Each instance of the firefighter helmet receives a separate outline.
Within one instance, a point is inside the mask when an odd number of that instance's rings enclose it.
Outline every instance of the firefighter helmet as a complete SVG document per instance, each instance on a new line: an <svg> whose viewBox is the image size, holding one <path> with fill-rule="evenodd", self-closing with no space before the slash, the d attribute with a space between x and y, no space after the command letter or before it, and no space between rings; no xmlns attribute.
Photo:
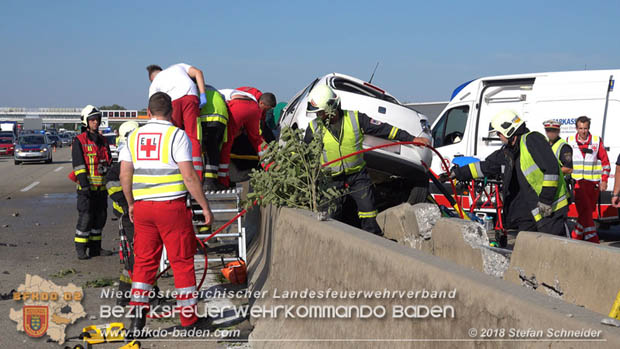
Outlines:
<svg viewBox="0 0 620 349"><path fill-rule="evenodd" d="M92 118L97 118L101 121L102 114L101 113L98 108L97 108L92 105L88 105L82 109L81 114L81 120L82 124L86 127L88 127L88 120Z"/></svg>
<svg viewBox="0 0 620 349"><path fill-rule="evenodd" d="M329 117L335 116L337 110L340 106L340 99L330 87L326 85L320 85L313 88L308 97L307 112L312 113L316 113L322 111Z"/></svg>
<svg viewBox="0 0 620 349"><path fill-rule="evenodd" d="M495 115L492 120L491 125L493 129L507 138L510 138L520 126L524 124L524 122L514 111L510 110L504 110Z"/></svg>
<svg viewBox="0 0 620 349"><path fill-rule="evenodd" d="M139 124L135 121L127 121L123 123L122 123L119 128L119 143L123 143L126 141L126 137L134 130L138 128L139 128Z"/></svg>

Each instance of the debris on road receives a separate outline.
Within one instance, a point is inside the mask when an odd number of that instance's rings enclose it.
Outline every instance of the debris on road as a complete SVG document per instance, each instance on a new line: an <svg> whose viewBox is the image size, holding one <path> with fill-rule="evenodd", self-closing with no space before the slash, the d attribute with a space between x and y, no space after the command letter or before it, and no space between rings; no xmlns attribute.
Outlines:
<svg viewBox="0 0 620 349"><path fill-rule="evenodd" d="M56 273L51 275L51 277L60 278L70 274L76 274L77 272L74 268L70 268L68 269L60 270L60 271Z"/></svg>
<svg viewBox="0 0 620 349"><path fill-rule="evenodd" d="M13 289L12 290L5 294L0 294L0 300L8 300L13 298L13 293L17 292L15 291L17 290Z"/></svg>
<svg viewBox="0 0 620 349"><path fill-rule="evenodd" d="M110 278L100 278L102 279L97 279L88 281L82 286L85 288L99 288L104 287L113 286L116 279Z"/></svg>

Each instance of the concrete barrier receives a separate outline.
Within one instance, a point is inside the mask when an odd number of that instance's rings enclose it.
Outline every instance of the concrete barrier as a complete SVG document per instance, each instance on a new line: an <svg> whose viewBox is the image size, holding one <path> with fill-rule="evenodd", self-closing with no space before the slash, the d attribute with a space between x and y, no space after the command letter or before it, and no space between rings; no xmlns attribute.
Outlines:
<svg viewBox="0 0 620 349"><path fill-rule="evenodd" d="M620 347L620 329L600 325L601 316L588 310L484 274L429 254L403 246L335 221L320 222L309 212L285 208L279 210L267 208L262 211L260 231L249 251L249 291L253 292L251 303L257 309L269 309L272 313L254 314L250 318L254 328L249 340L254 348L320 348L331 347L354 348L394 347L455 348L537 347L552 348L579 347ZM308 318L297 313L301 308L316 307L361 306L365 304L374 310L384 306L388 313L382 318L363 318ZM596 342L575 342L547 336L549 327L556 330L583 330L601 331ZM383 298L356 296L359 291L379 291L379 295L386 290L399 291L418 296L410 299L393 294ZM398 312L399 307L416 307L417 312L408 312L418 318L393 318ZM541 330L543 342L513 337L517 334L526 335ZM454 291L456 297L429 298L430 291ZM296 298L281 298L287 291L315 291L315 297L302 293ZM436 307L438 318L422 318L424 307ZM336 297L315 298L318 293L331 294L329 290L338 291ZM274 308L290 306L292 318L284 310L274 313ZM494 339L486 340L479 338L484 331ZM486 329L504 329L503 335Z"/></svg>
<svg viewBox="0 0 620 349"><path fill-rule="evenodd" d="M620 288L620 280L617 276L616 271L620 270L620 249L545 234L530 232L520 232L517 237L509 268L503 277L508 281L533 288L541 292L605 315L608 314Z"/></svg>
<svg viewBox="0 0 620 349"><path fill-rule="evenodd" d="M442 218L437 206L432 204L420 204L412 205L405 203L381 212L376 219L384 232L386 238L395 240L399 243L449 260L461 265L501 278L509 263L507 258L482 246L489 246L488 236L478 224L460 219Z"/></svg>
<svg viewBox="0 0 620 349"><path fill-rule="evenodd" d="M440 212L436 205L423 203L414 205L408 203L404 203L380 212L376 219L384 234L385 238L394 240L400 244L428 252L432 253L431 233L432 227L441 216Z"/></svg>

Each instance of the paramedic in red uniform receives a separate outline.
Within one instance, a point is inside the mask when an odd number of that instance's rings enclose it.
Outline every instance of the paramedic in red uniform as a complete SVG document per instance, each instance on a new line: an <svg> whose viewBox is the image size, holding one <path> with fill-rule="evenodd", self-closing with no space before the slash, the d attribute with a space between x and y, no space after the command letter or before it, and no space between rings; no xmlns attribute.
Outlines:
<svg viewBox="0 0 620 349"><path fill-rule="evenodd" d="M230 186L229 168L231 151L234 141L241 133L244 128L252 146L260 158L265 154L267 145L260 131L261 118L265 110L275 107L275 96L271 93L262 93L257 89L249 87L243 87L235 90L230 93L222 93L225 97L230 112L230 116L228 124L228 136L227 140L222 147L218 172L218 179L220 183L226 187Z"/></svg>
<svg viewBox="0 0 620 349"><path fill-rule="evenodd" d="M201 187L200 180L192 166L191 146L188 137L184 131L174 126L171 122L172 107L171 98L163 92L157 92L150 97L147 112L151 119L147 124L132 132L128 137L127 146L123 147L119 159L121 163L121 185L127 201L129 216L134 223L134 269L132 277L132 296L130 305L134 306L134 314L139 315L131 320L130 333L135 333L143 328L146 321L145 314L148 309L149 301L148 295L155 282L163 246L165 246L174 276L174 281L177 294L177 307L180 312L181 324L184 328L200 328L208 325L208 319L196 317L196 286L194 264L194 255L196 251L196 239L192 224L192 213L186 206L186 196L188 192L195 198L205 214L205 224L211 224L212 215Z"/></svg>
<svg viewBox="0 0 620 349"><path fill-rule="evenodd" d="M194 167L202 181L203 165L201 150L198 134L197 121L200 115L200 108L206 104L206 95L204 77L202 71L192 66L183 63L179 63L171 66L163 70L160 66L154 65L150 65L146 68L148 72L151 83L149 90L149 97L158 92L164 92L170 96L172 100L172 120L173 125L185 131L191 142L192 159Z"/></svg>
<svg viewBox="0 0 620 349"><path fill-rule="evenodd" d="M599 243L599 239L593 219L593 214L596 209L600 190L605 192L610 172L610 164L606 150L600 137L591 135L589 132L591 121L587 116L582 116L576 119L577 134L567 138L567 142L573 149L573 168L572 177L576 182L574 190L575 203L578 213L578 218L577 223L571 234L573 239L581 240L585 240L590 242Z"/></svg>

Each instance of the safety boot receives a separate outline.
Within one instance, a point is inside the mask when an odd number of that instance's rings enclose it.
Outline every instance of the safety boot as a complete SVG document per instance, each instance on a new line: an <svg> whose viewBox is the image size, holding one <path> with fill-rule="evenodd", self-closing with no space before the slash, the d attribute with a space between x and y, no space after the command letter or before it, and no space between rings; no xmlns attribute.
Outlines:
<svg viewBox="0 0 620 349"><path fill-rule="evenodd" d="M205 316L207 317L198 317L196 322L188 326L177 325L169 329L169 331L173 331L177 330L182 331L188 331L185 333L201 333L195 330L210 330L214 329L213 320L211 317ZM189 330L194 330L190 332Z"/></svg>
<svg viewBox="0 0 620 349"><path fill-rule="evenodd" d="M113 255L113 252L105 249L101 248L101 242L100 240L96 240L92 241L92 240L88 242L89 251L89 255L90 257L103 256L108 256Z"/></svg>
<svg viewBox="0 0 620 349"><path fill-rule="evenodd" d="M87 253L87 244L85 243L75 243L75 245L77 253L77 258L80 260L85 260L90 258L90 257Z"/></svg>
<svg viewBox="0 0 620 349"><path fill-rule="evenodd" d="M215 179L210 178L206 178L204 182L204 189L207 191L219 191L227 189L225 186Z"/></svg>
<svg viewBox="0 0 620 349"><path fill-rule="evenodd" d="M144 306L133 306L131 310L130 309L130 314L133 316L131 320L130 324L127 330L126 338L131 339L142 338L141 334L142 330L145 326L147 317L148 309Z"/></svg>

